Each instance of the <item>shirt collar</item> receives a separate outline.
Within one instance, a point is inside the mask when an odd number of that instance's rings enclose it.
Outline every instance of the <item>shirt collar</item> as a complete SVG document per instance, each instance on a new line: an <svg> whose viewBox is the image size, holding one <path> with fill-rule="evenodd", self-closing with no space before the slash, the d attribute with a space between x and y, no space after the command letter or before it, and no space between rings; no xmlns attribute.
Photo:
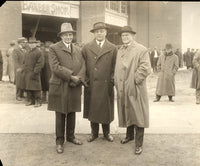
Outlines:
<svg viewBox="0 0 200 166"><path fill-rule="evenodd" d="M70 44L72 43L65 43L63 40L64 45L68 48L70 48Z"/></svg>
<svg viewBox="0 0 200 166"><path fill-rule="evenodd" d="M97 45L99 45L99 43L101 43L101 47L102 47L105 41L106 40L100 41L96 40Z"/></svg>

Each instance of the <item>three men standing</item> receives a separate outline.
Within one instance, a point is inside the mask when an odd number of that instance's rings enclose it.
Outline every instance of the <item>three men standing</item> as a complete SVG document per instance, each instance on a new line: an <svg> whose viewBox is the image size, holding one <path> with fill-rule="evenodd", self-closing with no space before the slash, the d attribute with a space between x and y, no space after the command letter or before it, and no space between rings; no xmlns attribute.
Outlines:
<svg viewBox="0 0 200 166"><path fill-rule="evenodd" d="M84 82L85 70L85 64L83 58L82 58L80 49L72 43L75 31L72 28L71 23L63 23L61 26L61 32L57 34L61 39L61 41L54 44L50 46L49 59L50 66L52 73L49 83L49 95L48 110L52 110L55 111L56 119L56 137L57 153L63 153L64 147L63 147L65 140L65 134L66 136L66 140L80 146L82 142L75 138L74 132L75 128L75 112L81 112L81 82Z"/></svg>
<svg viewBox="0 0 200 166"><path fill-rule="evenodd" d="M104 22L98 22L93 25L93 29L91 31L94 35L94 40L84 46L82 50L82 54L85 60L86 68L86 82L89 87L85 87L84 96L84 118L86 118L90 121L91 125L91 135L88 139L88 142L91 142L98 138L99 128L99 123L103 124L102 125L103 132L105 139L111 142L113 141L113 137L110 134L110 124L114 119L114 88L113 90L114 82L114 72L117 50L114 44L110 43L106 38L107 32L107 28Z"/></svg>
<svg viewBox="0 0 200 166"><path fill-rule="evenodd" d="M130 26L126 26L121 29L120 33L119 33L122 39L123 44L118 51L116 64L115 71L115 78L114 76L116 91L117 89L117 98L119 121L119 127L127 127L126 137L121 141L122 145L134 139L134 127L136 131L135 154L140 154L143 149L142 149L144 133L144 128L149 127L149 107L147 91L146 82L146 78L151 72L151 66L148 51L145 47L135 41L134 39L135 33Z"/></svg>

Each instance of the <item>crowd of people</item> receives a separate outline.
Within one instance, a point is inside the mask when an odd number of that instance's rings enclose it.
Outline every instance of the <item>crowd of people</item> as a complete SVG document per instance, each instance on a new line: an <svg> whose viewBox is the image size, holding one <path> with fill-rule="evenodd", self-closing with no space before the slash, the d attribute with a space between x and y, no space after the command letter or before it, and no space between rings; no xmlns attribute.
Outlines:
<svg viewBox="0 0 200 166"><path fill-rule="evenodd" d="M143 150L144 129L149 127L149 105L146 82L146 79L153 68L153 72L159 72L156 89L156 97L154 102L160 101L161 97L167 95L170 102L174 102L173 96L175 96L175 75L179 68L183 66L183 60L188 68L192 67L193 71L191 87L196 89L196 103L200 105L200 52L188 51L182 55L178 48L174 53L172 44L167 43L162 51L158 51L156 47L151 51L135 41L135 36L136 32L129 26L122 27L119 33L123 43L119 48L107 40L106 37L108 28L104 22L96 22L90 32L94 34L94 39L82 47L78 46L72 42L75 32L70 23L62 23L61 30L58 35L62 40L54 44L48 41L44 43L38 41L34 38L27 39L23 37L17 39L17 44L14 40L10 43L10 47L7 53L8 61L8 73L10 82L16 84L16 99L21 101L26 92L26 106L34 105L35 107L39 107L44 102L48 101L48 110L55 111L56 121L56 149L57 153L63 153L65 140L77 145L82 145L81 141L75 137L75 126L76 112L81 112L81 103L82 85L84 88L84 103L83 118L90 120L91 134L87 140L89 142L95 141L99 135L99 125L101 123L104 139L112 143L114 139L110 132L110 124L114 119L114 85L117 93L117 103L119 119L119 127L126 127L126 137L121 140L122 145L130 141L135 139L135 154L141 154Z"/></svg>

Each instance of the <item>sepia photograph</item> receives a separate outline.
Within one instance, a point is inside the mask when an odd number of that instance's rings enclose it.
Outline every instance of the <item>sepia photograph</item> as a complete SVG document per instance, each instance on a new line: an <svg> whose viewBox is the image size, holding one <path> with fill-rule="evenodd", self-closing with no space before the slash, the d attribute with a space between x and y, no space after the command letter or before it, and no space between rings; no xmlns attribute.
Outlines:
<svg viewBox="0 0 200 166"><path fill-rule="evenodd" d="M0 166L136 166L200 166L200 160L200 10L200 2L196 1L73 1L2 1L0 7L0 137Z"/></svg>

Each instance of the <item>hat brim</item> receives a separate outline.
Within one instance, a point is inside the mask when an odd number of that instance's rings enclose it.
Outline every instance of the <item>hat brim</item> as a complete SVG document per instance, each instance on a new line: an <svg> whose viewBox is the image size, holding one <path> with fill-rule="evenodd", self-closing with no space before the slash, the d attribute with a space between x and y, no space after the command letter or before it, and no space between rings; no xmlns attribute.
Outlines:
<svg viewBox="0 0 200 166"><path fill-rule="evenodd" d="M136 34L136 32L134 31L120 31L118 34L121 36L122 33L129 33Z"/></svg>
<svg viewBox="0 0 200 166"><path fill-rule="evenodd" d="M64 32L59 32L57 35L59 38L62 34L67 33L76 33L76 31L62 31Z"/></svg>
<svg viewBox="0 0 200 166"><path fill-rule="evenodd" d="M93 32L100 29L104 29L108 30L108 28L106 27L97 27L99 28L95 28L89 31L92 33L95 33Z"/></svg>

